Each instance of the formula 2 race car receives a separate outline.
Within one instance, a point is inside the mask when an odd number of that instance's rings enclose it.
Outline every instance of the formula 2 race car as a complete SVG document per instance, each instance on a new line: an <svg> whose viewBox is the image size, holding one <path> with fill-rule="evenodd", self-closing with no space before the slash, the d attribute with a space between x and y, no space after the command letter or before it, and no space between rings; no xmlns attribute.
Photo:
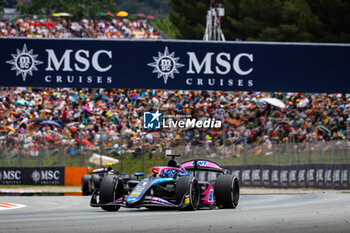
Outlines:
<svg viewBox="0 0 350 233"><path fill-rule="evenodd" d="M101 181L105 175L109 175L118 174L118 172L113 171L111 166L109 163L108 167L98 168L91 171L87 175L83 175L81 181L81 186L82 194L85 195L90 195L92 194L94 190L98 188L101 182Z"/></svg>
<svg viewBox="0 0 350 233"><path fill-rule="evenodd" d="M205 160L192 160L181 164L174 158L180 155L167 155L172 157L166 166L154 167L150 169L150 175L146 178L142 180L130 180L126 181L121 177L117 175L106 175L102 180L100 187L94 190L90 202L90 206L95 207L100 207L104 210L109 211L118 211L120 207L135 208L145 207L151 209L164 207L169 208L174 208L182 210L195 210L201 208L206 209L210 209L214 207L225 208L237 208L239 197L239 182L236 176L229 174L227 170L222 168L217 164L213 162ZM143 173L135 173L135 175L143 176Z"/></svg>

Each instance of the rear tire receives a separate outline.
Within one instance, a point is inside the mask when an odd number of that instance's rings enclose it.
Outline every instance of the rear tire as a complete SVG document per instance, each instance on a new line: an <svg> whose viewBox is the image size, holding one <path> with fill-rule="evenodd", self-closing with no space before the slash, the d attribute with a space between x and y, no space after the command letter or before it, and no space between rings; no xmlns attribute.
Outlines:
<svg viewBox="0 0 350 233"><path fill-rule="evenodd" d="M177 205L181 204L186 193L189 193L189 203L190 204L185 207L180 207L181 210L195 210L198 208L200 200L200 191L198 182L196 178L192 176L183 176L178 179L176 183L176 201Z"/></svg>
<svg viewBox="0 0 350 233"><path fill-rule="evenodd" d="M123 184L121 180L116 176L114 175L106 175L103 179L101 183L100 190L100 203L102 204L106 204L114 201L119 198L123 196ZM101 208L106 211L118 211L120 207L121 206L102 206Z"/></svg>
<svg viewBox="0 0 350 233"><path fill-rule="evenodd" d="M91 175L83 175L81 181L81 186L82 194L83 196L90 195L91 195L92 191L91 180Z"/></svg>
<svg viewBox="0 0 350 233"><path fill-rule="evenodd" d="M217 181L215 187L215 196L216 202L222 206L224 208L236 208L238 204L239 198L239 182L237 177L233 175L227 174L229 175L220 175L217 179Z"/></svg>
<svg viewBox="0 0 350 233"><path fill-rule="evenodd" d="M100 181L100 176L96 174L95 174L91 176L92 186L93 189L95 190L99 188L100 187L101 179Z"/></svg>

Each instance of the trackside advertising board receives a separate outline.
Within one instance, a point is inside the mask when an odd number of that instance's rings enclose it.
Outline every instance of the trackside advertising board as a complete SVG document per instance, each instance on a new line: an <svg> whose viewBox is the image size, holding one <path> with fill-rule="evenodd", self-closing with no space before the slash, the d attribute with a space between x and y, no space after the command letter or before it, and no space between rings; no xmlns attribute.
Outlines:
<svg viewBox="0 0 350 233"><path fill-rule="evenodd" d="M301 165L279 166L262 165L240 166L229 166L225 167L238 177L242 186L264 187L275 188L319 188L346 189L350 189L350 164L336 164L332 165L324 164L312 164L308 165Z"/></svg>
<svg viewBox="0 0 350 233"><path fill-rule="evenodd" d="M343 92L349 92L350 80L349 62L350 58L350 44L269 43L180 41L118 40L55 39L0 38L0 67L1 71L0 86L61 87L114 88L171 89L261 91L318 92L336 93Z"/></svg>
<svg viewBox="0 0 350 233"><path fill-rule="evenodd" d="M40 167L42 168L34 167L0 167L0 184L5 185L25 184L26 185L65 185L65 167Z"/></svg>

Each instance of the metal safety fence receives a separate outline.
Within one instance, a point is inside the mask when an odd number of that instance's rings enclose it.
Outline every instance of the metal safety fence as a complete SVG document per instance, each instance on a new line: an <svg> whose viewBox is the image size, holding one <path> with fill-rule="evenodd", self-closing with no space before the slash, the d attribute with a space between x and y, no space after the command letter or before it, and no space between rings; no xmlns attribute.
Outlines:
<svg viewBox="0 0 350 233"><path fill-rule="evenodd" d="M29 143L11 140L11 138L2 140L0 144L0 167L37 167L68 166L79 166L98 167L103 165L96 163L92 163L88 160L93 154L110 156L119 160L119 164L115 165L118 170L127 171L131 168L145 171L149 166L164 165L167 161L164 151L169 150L173 153L182 155L178 160L183 161L195 158L203 158L211 160L218 163L223 166L269 165L279 166L294 165L317 164L345 164L350 163L349 152L349 147L350 143L348 140L324 141L318 141L298 143L269 143L253 144L243 143L237 144L233 143L229 144L224 142L220 145L213 144L208 140L199 143L194 141L180 140L176 138L172 139L164 138L160 137L152 138L146 136L140 137L136 137L132 135L125 135L111 140L105 140L101 139L97 141L91 142L87 139L67 139L49 140L45 139Z"/></svg>

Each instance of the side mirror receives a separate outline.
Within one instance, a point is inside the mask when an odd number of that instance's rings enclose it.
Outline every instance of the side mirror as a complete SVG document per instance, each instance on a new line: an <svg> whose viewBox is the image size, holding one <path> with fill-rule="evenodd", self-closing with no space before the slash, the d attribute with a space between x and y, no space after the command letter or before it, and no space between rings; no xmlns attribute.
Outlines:
<svg viewBox="0 0 350 233"><path fill-rule="evenodd" d="M134 177L135 175L137 177L137 181L138 180L140 176L144 176L144 173L134 173Z"/></svg>

